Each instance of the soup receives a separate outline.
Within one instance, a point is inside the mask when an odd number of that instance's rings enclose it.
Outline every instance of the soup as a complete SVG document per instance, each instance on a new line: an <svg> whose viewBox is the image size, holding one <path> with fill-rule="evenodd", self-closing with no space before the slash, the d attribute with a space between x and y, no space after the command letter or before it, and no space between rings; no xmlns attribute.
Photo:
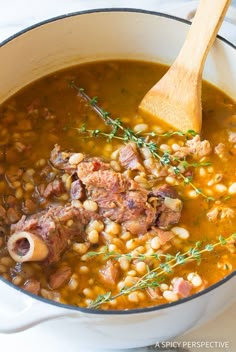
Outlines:
<svg viewBox="0 0 236 352"><path fill-rule="evenodd" d="M59 302L82 307L105 309L131 309L156 305L176 301L200 291L222 279L236 268L235 226L236 206L236 103L209 83L203 82L203 128L201 136L190 130L185 135L179 131L167 131L154 120L145 120L137 113L137 107L143 96L166 71L167 67L155 64L135 61L113 61L84 64L45 77L22 90L2 105L0 109L1 126L0 183L1 196L0 273L7 280L31 293Z"/></svg>

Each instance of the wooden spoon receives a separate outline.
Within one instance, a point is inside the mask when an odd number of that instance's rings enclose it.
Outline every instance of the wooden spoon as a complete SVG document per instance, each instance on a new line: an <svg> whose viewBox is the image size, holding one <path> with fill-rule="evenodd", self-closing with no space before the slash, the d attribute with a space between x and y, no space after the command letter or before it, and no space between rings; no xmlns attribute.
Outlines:
<svg viewBox="0 0 236 352"><path fill-rule="evenodd" d="M203 67L208 53L213 43L231 1L229 0L200 0L198 8L185 42L176 60L168 71L157 84L152 87L144 97L139 106L139 111L143 114L154 116L163 124L168 125L175 130L179 130L185 132L189 130L193 130L197 132L201 132L202 119L201 96L201 86Z"/></svg>

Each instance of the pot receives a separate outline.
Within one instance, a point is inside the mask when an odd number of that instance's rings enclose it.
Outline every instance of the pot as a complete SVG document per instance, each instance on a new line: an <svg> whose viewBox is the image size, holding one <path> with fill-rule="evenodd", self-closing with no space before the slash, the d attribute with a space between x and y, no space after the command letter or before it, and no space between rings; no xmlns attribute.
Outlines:
<svg viewBox="0 0 236 352"><path fill-rule="evenodd" d="M104 9L76 13L55 18L32 27L3 42L0 48L0 67L4 67L0 75L0 103L29 83L51 72L81 63L98 60L121 59L133 59L171 64L179 52L189 28L189 22L163 14L140 10L122 9ZM77 308L53 302L30 294L0 278L0 334L23 334L26 330L31 329L31 335L39 341L47 333L55 334L62 331L68 350L75 350L79 347L108 348L128 348L145 346L171 339L199 326L216 316L236 300L234 289L236 282L236 271L216 284L199 293L180 301L151 308L122 311L105 311ZM204 78L219 87L232 97L236 98L236 47L222 38L218 37L208 57L205 67Z"/></svg>

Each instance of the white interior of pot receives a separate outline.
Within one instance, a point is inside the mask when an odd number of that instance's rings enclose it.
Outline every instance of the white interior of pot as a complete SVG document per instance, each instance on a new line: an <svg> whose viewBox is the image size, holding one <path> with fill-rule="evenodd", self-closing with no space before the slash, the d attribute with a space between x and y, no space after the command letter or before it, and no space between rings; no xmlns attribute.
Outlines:
<svg viewBox="0 0 236 352"><path fill-rule="evenodd" d="M89 61L109 59L135 59L147 61L153 61L170 64L174 61L183 43L189 28L187 24L172 19L151 14L118 11L112 12L99 12L82 14L67 17L50 22L32 29L13 39L0 47L0 103L29 83L51 72L73 65ZM236 97L236 63L236 50L221 40L217 40L208 57L204 73L204 78L221 88L232 97Z"/></svg>

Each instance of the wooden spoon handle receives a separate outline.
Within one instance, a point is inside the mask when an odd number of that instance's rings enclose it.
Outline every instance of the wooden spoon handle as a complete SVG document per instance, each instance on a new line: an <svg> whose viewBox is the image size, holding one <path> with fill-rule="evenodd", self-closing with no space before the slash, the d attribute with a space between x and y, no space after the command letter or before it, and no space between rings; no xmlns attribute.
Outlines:
<svg viewBox="0 0 236 352"><path fill-rule="evenodd" d="M176 60L177 63L187 68L193 72L197 69L197 73L201 75L206 58L221 25L223 21L226 12L232 0L218 0L214 1L210 0L200 0L200 2L196 14L194 18L187 37L185 42Z"/></svg>
<svg viewBox="0 0 236 352"><path fill-rule="evenodd" d="M190 129L194 129L196 132L200 132L202 121L201 94L202 76L203 67L209 50L212 45L231 0L200 0L196 14L184 44L178 56L173 64L166 74L150 89L141 102L138 109L144 114L154 116L162 123L185 132Z"/></svg>

